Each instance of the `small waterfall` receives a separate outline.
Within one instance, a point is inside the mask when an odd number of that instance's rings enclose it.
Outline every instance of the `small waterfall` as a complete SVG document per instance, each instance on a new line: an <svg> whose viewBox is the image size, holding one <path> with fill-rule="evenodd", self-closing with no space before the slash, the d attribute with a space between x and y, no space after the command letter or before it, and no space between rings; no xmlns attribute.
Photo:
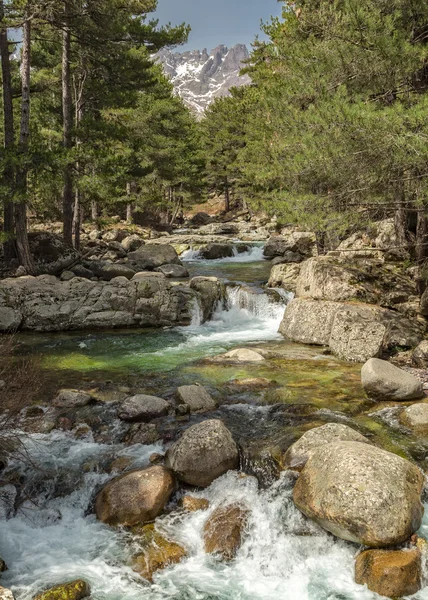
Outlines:
<svg viewBox="0 0 428 600"><path fill-rule="evenodd" d="M195 261L201 259L200 250L196 250L192 248L189 248L191 249L185 251L180 255L180 259L185 262Z"/></svg>
<svg viewBox="0 0 428 600"><path fill-rule="evenodd" d="M203 321L203 313L199 298L195 297L193 303L191 326L192 327L200 327Z"/></svg>
<svg viewBox="0 0 428 600"><path fill-rule="evenodd" d="M233 253L233 256L214 260L209 260L209 263L245 263L258 262L263 260L263 245L250 245L248 250L239 253L238 246L234 245L232 249ZM201 255L200 250L192 248L187 250L180 255L180 259L185 262L201 261L205 260Z"/></svg>
<svg viewBox="0 0 428 600"><path fill-rule="evenodd" d="M285 306L289 299L288 296L284 296L275 290L270 293L257 288L238 286L227 286L226 291L226 303L227 309L238 308L257 318L265 320L277 320L279 325L284 313Z"/></svg>

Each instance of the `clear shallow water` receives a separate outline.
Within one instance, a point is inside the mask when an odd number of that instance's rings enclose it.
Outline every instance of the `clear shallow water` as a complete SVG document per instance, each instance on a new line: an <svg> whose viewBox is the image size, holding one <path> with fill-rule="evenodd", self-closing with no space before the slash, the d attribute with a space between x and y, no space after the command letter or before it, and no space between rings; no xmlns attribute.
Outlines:
<svg viewBox="0 0 428 600"><path fill-rule="evenodd" d="M48 435L32 435L25 441L35 464L15 466L27 482L26 490L32 500L24 503L17 517L0 522L0 554L10 566L1 583L14 589L17 600L29 600L45 587L82 577L91 584L93 600L345 600L374 600L379 597L353 582L355 546L337 540L303 518L291 500L292 485L286 474L269 489L260 489L255 478L228 472L200 494L210 500L211 510L187 515L176 511L157 520L159 529L186 548L188 556L182 563L157 574L153 585L149 586L128 567L134 549L126 532L104 526L96 520L90 509L94 494L109 477L101 466L116 457L127 456L133 460L132 466L146 466L150 455L163 449L161 445L126 447L120 444L95 443L92 439L76 440L72 434L58 431ZM195 261L188 265L196 272L247 282L251 286L229 287L227 306L218 309L211 322L200 326L196 321L191 327L156 331L124 332L27 337L27 346L31 351L43 354L45 366L54 373L59 387L63 374L97 374L115 381L125 372L138 373L144 384L154 372L165 376L172 386L177 385L178 376L214 382L221 388L234 378L254 376L277 379L279 386L266 393L266 403L312 404L316 408L329 407L312 419L347 418L346 410L358 405L360 389L356 381L358 369L301 349L302 360L293 360L293 355L251 368L197 364L195 360L242 344L267 342L267 348L282 347L277 332L287 299L260 293L259 282L266 281L269 262L241 262L233 257L222 261ZM241 502L250 510L247 534L235 560L228 565L203 552L202 529L211 511L222 503ZM269 406L248 405L249 395L245 394L223 410L226 422L260 434L269 422ZM428 600L428 591L423 591L414 598ZM426 518L421 533L428 535L428 522ZM374 421L363 421L367 427L374 426ZM377 424L373 431L379 433Z"/></svg>

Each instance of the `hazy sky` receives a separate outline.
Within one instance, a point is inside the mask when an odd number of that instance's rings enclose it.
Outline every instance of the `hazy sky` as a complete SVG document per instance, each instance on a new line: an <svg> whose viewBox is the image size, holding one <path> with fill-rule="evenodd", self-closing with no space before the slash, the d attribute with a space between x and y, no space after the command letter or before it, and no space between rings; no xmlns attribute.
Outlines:
<svg viewBox="0 0 428 600"><path fill-rule="evenodd" d="M260 22L269 20L271 15L277 16L281 14L281 4L276 0L158 0L158 9L156 15L162 24L169 23L178 24L184 21L192 26L192 31L189 38L189 43L178 49L202 49L206 46L209 50L220 44L231 46L238 43L244 43L249 46L256 34L260 32Z"/></svg>

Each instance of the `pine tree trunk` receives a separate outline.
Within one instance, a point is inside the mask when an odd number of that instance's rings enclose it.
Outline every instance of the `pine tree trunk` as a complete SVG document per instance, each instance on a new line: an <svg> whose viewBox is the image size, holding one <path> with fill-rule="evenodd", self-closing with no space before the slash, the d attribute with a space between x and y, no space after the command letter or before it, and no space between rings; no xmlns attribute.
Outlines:
<svg viewBox="0 0 428 600"><path fill-rule="evenodd" d="M21 65L22 89L21 114L21 123L19 147L24 163L18 170L17 177L17 186L20 197L19 201L15 207L16 243L18 256L20 263L26 270L30 274L34 274L35 270L28 242L26 197L27 191L27 169L25 165L25 156L28 152L30 119L30 79L31 57L31 20L27 18L24 23L23 28L22 60Z"/></svg>
<svg viewBox="0 0 428 600"><path fill-rule="evenodd" d="M132 221L133 207L132 203L128 203L126 207L126 222L130 224L132 224Z"/></svg>
<svg viewBox="0 0 428 600"><path fill-rule="evenodd" d="M8 38L8 32L6 27L0 29L0 56L2 71L3 105L4 127L4 146L5 150L11 152L14 146L15 139L11 76L9 47ZM4 225L3 230L8 238L3 244L4 259L7 262L16 257L15 244L13 240L14 230L14 211L11 197L13 193L14 185L14 170L9 159L7 165L4 171L4 179L7 189L7 195L4 199L4 207L3 211L4 219ZM4 5L3 0L0 0L0 28L4 19Z"/></svg>
<svg viewBox="0 0 428 600"><path fill-rule="evenodd" d="M81 237L80 232L81 234L82 213L81 206L80 190L76 188L75 197L75 201L73 217L74 242L74 247L78 252L80 249Z"/></svg>
<svg viewBox="0 0 428 600"><path fill-rule="evenodd" d="M93 199L91 202L91 218L93 222L96 222L98 218L98 210L97 201Z"/></svg>
<svg viewBox="0 0 428 600"><path fill-rule="evenodd" d="M415 257L418 262L424 261L428 256L428 225L426 211L421 209L418 213L417 217L416 240L415 251L416 256Z"/></svg>
<svg viewBox="0 0 428 600"><path fill-rule="evenodd" d="M63 33L62 64L62 99L63 121L63 144L66 155L66 165L64 169L63 210L63 236L65 244L73 246L73 206L74 202L73 191L72 165L69 161L68 152L72 147L72 106L71 83L71 72L70 68L71 54L71 32L66 22ZM66 20L68 15L68 4L67 0L64 3L66 14Z"/></svg>
<svg viewBox="0 0 428 600"><path fill-rule="evenodd" d="M225 211L226 213L230 211L230 191L228 179L226 176L225 181Z"/></svg>

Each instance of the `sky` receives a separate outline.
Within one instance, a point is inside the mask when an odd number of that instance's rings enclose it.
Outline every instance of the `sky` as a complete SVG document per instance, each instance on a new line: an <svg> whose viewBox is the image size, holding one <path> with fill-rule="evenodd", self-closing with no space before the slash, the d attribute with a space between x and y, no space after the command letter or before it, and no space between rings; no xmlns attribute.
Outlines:
<svg viewBox="0 0 428 600"><path fill-rule="evenodd" d="M281 15L281 3L276 0L158 0L158 9L155 16L160 20L160 24L172 23L179 24L184 21L192 27L188 44L178 47L178 51L197 49L201 50L206 47L208 51L220 44L224 44L229 47L239 43L245 43L248 47L260 31L261 20L265 21L269 20L271 15L277 16Z"/></svg>

